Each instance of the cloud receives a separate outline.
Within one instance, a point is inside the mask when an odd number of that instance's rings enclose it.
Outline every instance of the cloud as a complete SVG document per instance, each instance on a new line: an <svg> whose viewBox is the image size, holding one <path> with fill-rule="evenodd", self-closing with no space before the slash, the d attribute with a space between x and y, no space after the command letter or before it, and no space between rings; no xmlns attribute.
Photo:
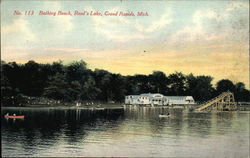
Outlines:
<svg viewBox="0 0 250 158"><path fill-rule="evenodd" d="M149 37L141 33L132 33L113 30L103 29L96 29L96 32L103 35L108 39L110 40L114 40L118 42L126 42L132 40L134 40L145 39Z"/></svg>
<svg viewBox="0 0 250 158"><path fill-rule="evenodd" d="M1 51L5 53L1 53L2 60L3 59L9 61L14 61L27 57L29 53L26 51L27 49L26 47L22 46L23 47L19 46L3 46L5 47L1 47Z"/></svg>
<svg viewBox="0 0 250 158"><path fill-rule="evenodd" d="M54 52L69 53L75 53L82 52L86 52L90 51L90 49L84 48L63 48L59 47L61 48L51 48L45 49L50 52Z"/></svg>
<svg viewBox="0 0 250 158"><path fill-rule="evenodd" d="M139 39L143 39L148 38L147 35L137 31L133 28L128 29L128 28L125 27L130 27L133 25L130 25L131 22L122 17L116 18L118 17L92 17L92 20L94 24L94 29L96 33L103 35L106 39L110 40L114 40L120 42L126 42L132 40Z"/></svg>
<svg viewBox="0 0 250 158"><path fill-rule="evenodd" d="M235 10L236 9L240 8L245 9L249 9L249 4L242 2L234 2L232 4L231 2L228 6L227 5L226 12L231 12Z"/></svg>
<svg viewBox="0 0 250 158"><path fill-rule="evenodd" d="M138 31L145 32L153 32L160 29L164 28L165 26L169 24L173 21L171 17L170 17L172 13L172 10L170 8L166 8L165 13L163 13L163 15L158 19L154 21L147 27L144 26L138 23L135 23L135 27Z"/></svg>
<svg viewBox="0 0 250 158"><path fill-rule="evenodd" d="M51 22L55 30L59 30L62 33L66 32L71 31L74 27L72 20L73 20L72 16L68 15L57 15L56 17L52 16L47 16L47 17ZM57 12L60 11L69 11L64 9L60 2L44 2L44 6L45 10L49 9L49 10Z"/></svg>
<svg viewBox="0 0 250 158"><path fill-rule="evenodd" d="M83 57L87 57L91 56L90 50L86 48L71 48L63 47L65 48L60 47L54 48L43 48L45 49L37 48L33 48L26 45L22 45L24 46L7 46L1 47L1 51L5 53L3 53L1 54L3 59L7 61L27 61L33 59L31 60L42 61L55 61L60 59L63 60L72 60L72 58L77 60Z"/></svg>
<svg viewBox="0 0 250 158"><path fill-rule="evenodd" d="M93 21L95 27L94 28L96 33L104 35L104 37L110 40L115 40L119 42L126 42L132 40L137 40L150 38L150 34L148 33L152 33L161 29L172 22L172 20L170 16L172 12L170 9L166 9L162 16L155 20L150 23L149 25L145 26L140 23L140 18L142 17L135 17L131 18L119 16L115 17L103 17L105 16L97 17L92 17L92 21ZM114 12L122 10L121 8L117 7L108 10L111 12ZM91 7L87 7L89 11L90 10L95 10ZM150 17L143 17L145 18L149 18L151 21Z"/></svg>
<svg viewBox="0 0 250 158"><path fill-rule="evenodd" d="M208 31L204 29L204 21L212 20L219 21L221 20L218 17L218 13L217 13L214 11L208 9L206 10L197 10L194 14L192 18L192 22L191 26L186 26L180 30L179 30L173 34L172 39L174 42L183 41L189 41L204 40L208 41L210 40L214 40L218 38L221 38L222 35L218 35L217 33L211 32L209 33L205 31Z"/></svg>
<svg viewBox="0 0 250 158"><path fill-rule="evenodd" d="M15 35L16 37L18 36L22 37L22 39L26 40L31 41L35 40L35 36L33 32L31 31L30 27L30 23L25 19L23 18L25 17L21 17L17 19L16 19L10 24L6 25L1 28L1 31L3 35L3 39L4 38L10 35Z"/></svg>
<svg viewBox="0 0 250 158"><path fill-rule="evenodd" d="M204 9L196 10L192 17L191 24L185 26L180 30L176 31L171 38L174 43L182 41L182 42L205 41L209 41L232 40L236 40L246 42L249 37L248 35L249 31L248 32L249 26L249 8L247 4L238 2L232 2L222 10L216 11L210 8Z"/></svg>

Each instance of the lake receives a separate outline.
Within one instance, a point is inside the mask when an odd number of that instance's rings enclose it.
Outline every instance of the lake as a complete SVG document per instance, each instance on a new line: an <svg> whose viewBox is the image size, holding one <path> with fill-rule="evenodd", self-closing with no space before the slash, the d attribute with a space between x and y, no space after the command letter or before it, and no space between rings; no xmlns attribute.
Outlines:
<svg viewBox="0 0 250 158"><path fill-rule="evenodd" d="M1 124L2 156L7 157L15 157L19 156L26 157L32 156L33 157L39 156L48 157L75 157L79 156L84 157L98 156L119 157L215 157L249 157L249 120L250 112L246 111L207 113L201 113L189 112L176 109L140 107L128 107L124 109L87 110L85 109L48 109L44 108L12 109L2 109ZM10 114L23 114L26 116L24 120L18 119L6 119L2 116L8 112ZM171 112L171 118L159 118L159 114Z"/></svg>

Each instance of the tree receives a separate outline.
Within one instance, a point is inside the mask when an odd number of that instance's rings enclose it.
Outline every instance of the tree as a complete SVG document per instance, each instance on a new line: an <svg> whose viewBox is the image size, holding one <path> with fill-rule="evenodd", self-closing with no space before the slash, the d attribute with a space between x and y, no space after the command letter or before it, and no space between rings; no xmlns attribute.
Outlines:
<svg viewBox="0 0 250 158"><path fill-rule="evenodd" d="M69 87L66 93L68 97L68 100L73 101L80 100L82 95L83 95L83 93L84 87L78 82L80 81L72 81L71 83L70 81Z"/></svg>
<svg viewBox="0 0 250 158"><path fill-rule="evenodd" d="M125 95L131 95L134 94L132 95L139 93L139 90L135 88L135 83L133 81L133 76L125 76L124 81L125 79L124 83L125 81L124 85L125 83Z"/></svg>
<svg viewBox="0 0 250 158"><path fill-rule="evenodd" d="M155 71L150 75L149 76L150 81L152 88L152 92L156 93L160 93L165 94L167 93L167 78L165 74L166 73L164 73L160 71Z"/></svg>
<svg viewBox="0 0 250 158"><path fill-rule="evenodd" d="M194 74L191 74L187 76L187 95L189 95L193 96L196 101L202 101L200 102L206 101L212 98L213 97L214 89L212 86L212 83L211 83L213 79L211 76L198 76L196 77L192 75Z"/></svg>
<svg viewBox="0 0 250 158"><path fill-rule="evenodd" d="M14 62L7 63L3 62L1 62L1 76L5 77L4 78L4 80L6 80L12 89L20 89L20 88L22 84L22 82L20 82L20 78L21 79L24 77L24 73L23 75L19 65ZM18 77L19 75L20 77L19 79Z"/></svg>
<svg viewBox="0 0 250 158"><path fill-rule="evenodd" d="M97 87L100 89L100 93L98 93L97 99L105 101L111 100L109 99L112 98L111 87L111 73L109 73L109 72L105 70L95 69L94 73L93 74L95 80L96 86Z"/></svg>
<svg viewBox="0 0 250 158"><path fill-rule="evenodd" d="M110 93L112 94L110 97L111 100L116 101L123 101L124 99L125 94L126 92L125 85L125 81L124 77L119 74L112 74L111 79L111 89Z"/></svg>
<svg viewBox="0 0 250 158"><path fill-rule="evenodd" d="M217 95L223 92L225 92L229 91L233 93L235 92L235 87L233 83L231 83L233 82L227 79L223 79L219 81L218 81L216 85L216 87Z"/></svg>
<svg viewBox="0 0 250 158"><path fill-rule="evenodd" d="M111 81L111 77L112 77L110 73L108 73L104 75L101 81L100 88L102 92L101 95L103 95L102 98L102 100L108 101L112 100L113 96L113 95L111 87L111 83L112 85Z"/></svg>
<svg viewBox="0 0 250 158"><path fill-rule="evenodd" d="M18 106L26 104L27 99L21 94L19 89L16 87L18 87L18 83L14 78L13 73L12 75L13 71L15 75L16 69L14 68L20 67L15 63L8 64L2 61L1 62L1 106L6 105L11 106L12 105ZM9 76L12 80L12 85L6 75L7 74L11 76ZM12 86L15 85L15 87ZM10 71L5 71L8 70ZM8 73L11 72L10 74Z"/></svg>
<svg viewBox="0 0 250 158"><path fill-rule="evenodd" d="M135 76L129 77L129 82L131 83L130 87L131 85L132 94L138 94L151 92L153 91L152 89L153 87L150 81L150 78L146 75L142 75L136 74Z"/></svg>
<svg viewBox="0 0 250 158"><path fill-rule="evenodd" d="M146 93L150 92L155 93L159 92L165 95L192 95L197 101L205 101L216 95L228 90L234 92L236 101L249 101L250 92L245 87L244 83L241 82L234 84L229 80L224 79L219 81L216 86L216 93L214 93L215 89L213 88L211 83L213 78L209 76L195 76L191 74L187 76L182 74L181 72L176 72L167 76L162 71L155 71L151 74L147 75L138 74L131 76L123 76L119 74L111 73L105 70L96 69L95 72L87 68L87 64L83 61L75 61L68 65L63 65L61 61L54 62L51 64L41 64L31 60L24 64L18 64L15 62L11 62L7 63L1 60L1 105L15 105L24 104L28 96L38 97L43 96L49 98L63 100L67 101L86 100L117 101L123 101L125 96L126 95Z"/></svg>
<svg viewBox="0 0 250 158"><path fill-rule="evenodd" d="M168 95L185 95L186 89L186 77L180 72L176 72L174 73L169 75L168 78L169 82L168 87L169 87L169 91Z"/></svg>
<svg viewBox="0 0 250 158"><path fill-rule="evenodd" d="M50 66L49 64L50 68L50 75L55 75L57 73L64 73L65 71L65 67L63 65L61 60L60 60L56 62L53 62Z"/></svg>
<svg viewBox="0 0 250 158"><path fill-rule="evenodd" d="M245 84L241 82L239 82L235 84L235 100L239 102L249 102L250 100L250 91L246 89L245 88Z"/></svg>
<svg viewBox="0 0 250 158"><path fill-rule="evenodd" d="M92 100L96 100L99 93L100 93L100 89L96 87L96 84L94 78L91 76L89 76L88 80L84 83L83 88L83 93L82 97L83 99Z"/></svg>
<svg viewBox="0 0 250 158"><path fill-rule="evenodd" d="M78 62L76 61L72 62L71 64L66 67L66 75L67 79L69 82L74 81L78 81L82 84L87 80L88 76L88 72L86 66L87 64L82 60Z"/></svg>
<svg viewBox="0 0 250 158"><path fill-rule="evenodd" d="M46 97L59 100L68 100L69 95L68 97L67 93L68 85L66 81L65 83L65 75L63 74L57 73L57 74L53 76L49 79L48 85L49 86L45 88L44 91L43 95Z"/></svg>
<svg viewBox="0 0 250 158"><path fill-rule="evenodd" d="M46 85L50 74L50 66L47 64L39 64L34 61L30 61L23 65L19 65L18 73L20 73L21 74L19 75L23 77L18 78L18 87L23 94L30 96L41 96Z"/></svg>
<svg viewBox="0 0 250 158"><path fill-rule="evenodd" d="M2 73L0 74L2 74L1 77L1 105L15 105L15 103L13 99L13 98L17 96L17 94L18 90L13 89L10 84L7 77Z"/></svg>

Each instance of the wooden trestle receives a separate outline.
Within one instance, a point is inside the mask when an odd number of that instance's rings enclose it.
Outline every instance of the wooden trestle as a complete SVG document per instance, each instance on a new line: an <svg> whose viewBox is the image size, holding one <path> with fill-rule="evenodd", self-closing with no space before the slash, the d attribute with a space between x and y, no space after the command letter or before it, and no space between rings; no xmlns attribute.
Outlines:
<svg viewBox="0 0 250 158"><path fill-rule="evenodd" d="M216 97L208 101L197 108L196 107L195 111L226 111L232 111L237 110L237 105L235 101L233 93L229 92L223 92L223 93Z"/></svg>

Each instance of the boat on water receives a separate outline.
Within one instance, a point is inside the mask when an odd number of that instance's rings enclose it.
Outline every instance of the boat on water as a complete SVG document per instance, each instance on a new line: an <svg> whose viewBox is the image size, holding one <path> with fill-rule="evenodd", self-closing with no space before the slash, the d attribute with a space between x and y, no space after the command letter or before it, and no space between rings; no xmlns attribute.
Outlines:
<svg viewBox="0 0 250 158"><path fill-rule="evenodd" d="M170 118L170 115L159 115L159 117Z"/></svg>
<svg viewBox="0 0 250 158"><path fill-rule="evenodd" d="M16 116L12 115L6 115L3 117L13 119L24 119L25 116L23 115Z"/></svg>

